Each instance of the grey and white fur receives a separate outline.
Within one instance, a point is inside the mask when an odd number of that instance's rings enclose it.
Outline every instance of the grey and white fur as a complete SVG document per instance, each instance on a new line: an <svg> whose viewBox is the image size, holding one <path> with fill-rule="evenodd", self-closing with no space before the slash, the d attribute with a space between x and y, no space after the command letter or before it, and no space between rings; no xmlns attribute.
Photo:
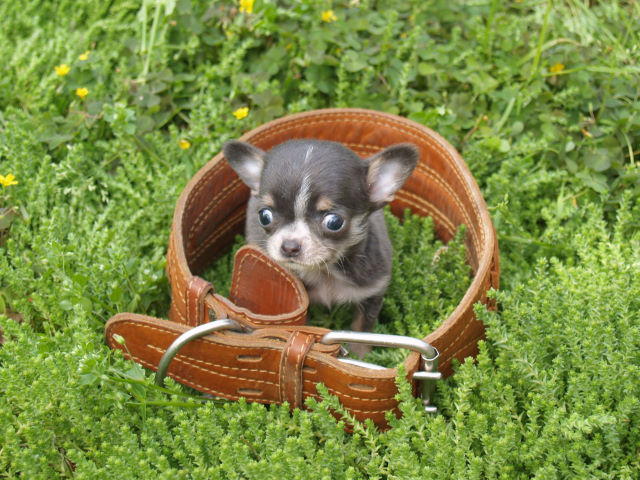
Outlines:
<svg viewBox="0 0 640 480"><path fill-rule="evenodd" d="M250 189L251 195L247 208L246 241L263 248L270 257L299 276L307 289L311 301L330 307L335 304L355 303L355 311L351 329L361 331L371 331L379 314L391 274L392 252L382 209L391 200L415 168L418 158L417 148L410 144L394 145L364 160L351 150L339 143L317 140L290 140L265 152L245 142L231 141L224 145L224 155L231 166ZM353 354L362 356L370 350L364 345L350 345Z"/></svg>

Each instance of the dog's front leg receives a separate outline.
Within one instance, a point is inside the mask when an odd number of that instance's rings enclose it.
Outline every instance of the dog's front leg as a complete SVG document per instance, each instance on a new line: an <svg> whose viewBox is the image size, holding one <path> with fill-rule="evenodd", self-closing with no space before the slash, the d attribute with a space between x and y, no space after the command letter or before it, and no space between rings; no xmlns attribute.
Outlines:
<svg viewBox="0 0 640 480"><path fill-rule="evenodd" d="M382 308L383 295L368 298L356 304L354 314L354 318L351 325L351 329L355 331L367 332L371 332L375 326L376 320ZM372 346L364 344L349 344L347 347L349 351L357 357L362 358L371 351Z"/></svg>

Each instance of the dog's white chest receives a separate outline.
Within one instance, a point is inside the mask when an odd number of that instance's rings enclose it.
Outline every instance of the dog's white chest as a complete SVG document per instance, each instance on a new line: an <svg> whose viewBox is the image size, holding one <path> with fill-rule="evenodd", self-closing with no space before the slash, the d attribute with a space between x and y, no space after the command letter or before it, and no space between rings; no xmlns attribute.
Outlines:
<svg viewBox="0 0 640 480"><path fill-rule="evenodd" d="M356 303L376 295L383 293L386 289L389 279L388 275L368 285L362 286L357 285L348 279L338 273L323 271L309 271L299 274L307 289L311 302L323 304L329 308L334 304Z"/></svg>

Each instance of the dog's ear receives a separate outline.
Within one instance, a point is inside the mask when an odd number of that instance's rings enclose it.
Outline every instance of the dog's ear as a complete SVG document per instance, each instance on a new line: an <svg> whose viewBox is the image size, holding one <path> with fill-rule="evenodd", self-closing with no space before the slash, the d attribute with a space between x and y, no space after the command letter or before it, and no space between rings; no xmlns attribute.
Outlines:
<svg viewBox="0 0 640 480"><path fill-rule="evenodd" d="M375 208L380 208L390 202L396 193L411 174L417 164L419 156L417 148L411 144L399 144L387 148L382 151L377 153L368 159L367 182L370 200Z"/></svg>
<svg viewBox="0 0 640 480"><path fill-rule="evenodd" d="M237 141L229 141L224 144L223 149L224 156L245 184L250 188L253 195L258 193L261 175L264 167L264 162L265 152L245 142Z"/></svg>

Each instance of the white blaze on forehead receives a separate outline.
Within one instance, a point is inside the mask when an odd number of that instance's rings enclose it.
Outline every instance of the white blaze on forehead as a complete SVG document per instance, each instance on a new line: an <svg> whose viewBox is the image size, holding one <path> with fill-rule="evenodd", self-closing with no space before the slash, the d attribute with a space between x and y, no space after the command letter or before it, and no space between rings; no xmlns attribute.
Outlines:
<svg viewBox="0 0 640 480"><path fill-rule="evenodd" d="M300 187L296 195L294 206L295 219L300 219L304 218L306 212L311 191L311 180L309 174L305 174ZM302 163L302 167L306 165L310 159L314 148L311 144L307 149Z"/></svg>
<svg viewBox="0 0 640 480"><path fill-rule="evenodd" d="M311 180L308 174L303 177L301 185L296 195L294 203L294 215L297 220L303 219L307 210L307 207L311 193Z"/></svg>
<svg viewBox="0 0 640 480"><path fill-rule="evenodd" d="M310 145L307 149L303 162L304 163L306 164L310 158L314 148L313 145Z"/></svg>

